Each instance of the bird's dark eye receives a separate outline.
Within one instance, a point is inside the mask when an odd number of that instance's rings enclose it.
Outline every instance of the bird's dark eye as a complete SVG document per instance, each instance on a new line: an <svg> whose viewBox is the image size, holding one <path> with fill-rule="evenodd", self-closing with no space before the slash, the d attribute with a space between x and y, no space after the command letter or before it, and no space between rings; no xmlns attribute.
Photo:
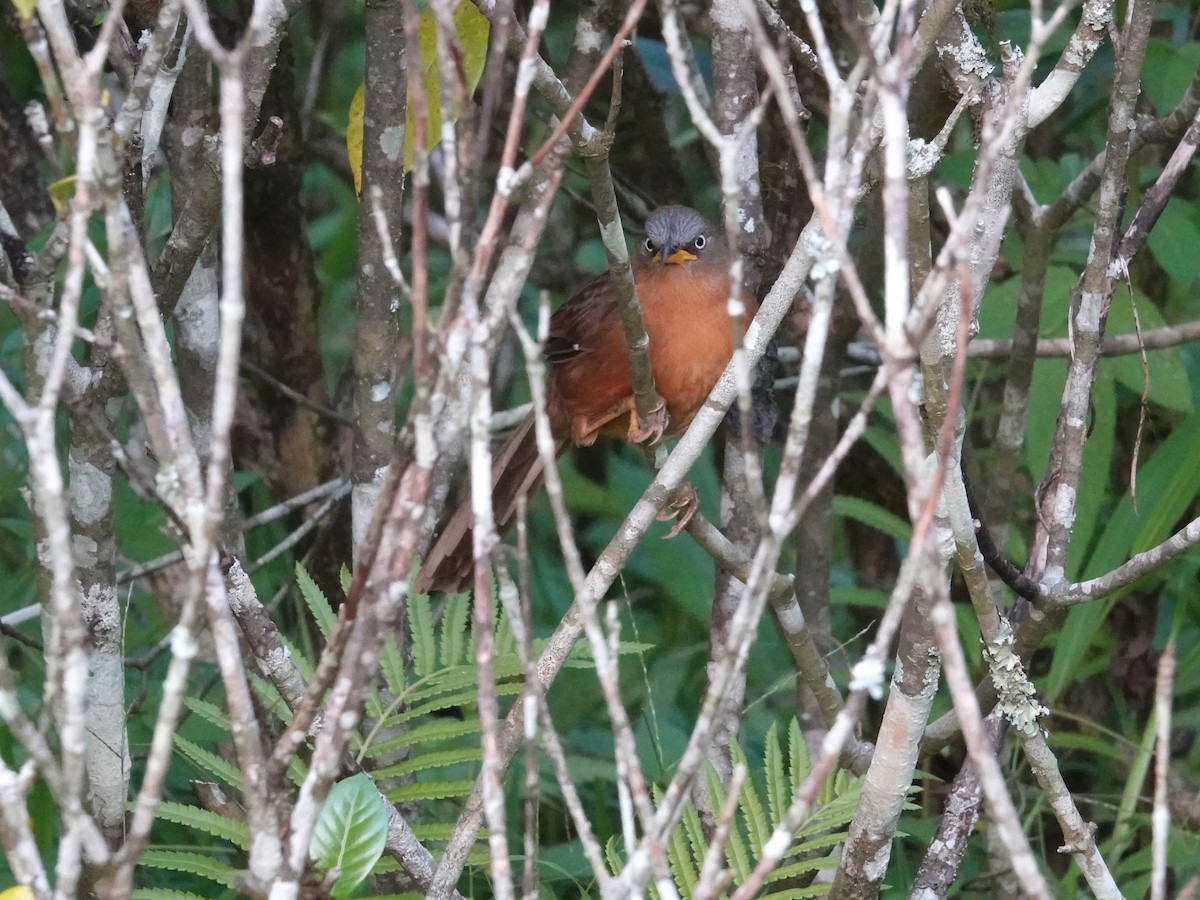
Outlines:
<svg viewBox="0 0 1200 900"><path fill-rule="evenodd" d="M693 240L693 245L696 250L703 250L707 243L707 238L703 235L699 235Z"/></svg>
<svg viewBox="0 0 1200 900"><path fill-rule="evenodd" d="M653 254L656 249L656 245L650 238L646 238L643 243L643 247L648 254Z"/></svg>

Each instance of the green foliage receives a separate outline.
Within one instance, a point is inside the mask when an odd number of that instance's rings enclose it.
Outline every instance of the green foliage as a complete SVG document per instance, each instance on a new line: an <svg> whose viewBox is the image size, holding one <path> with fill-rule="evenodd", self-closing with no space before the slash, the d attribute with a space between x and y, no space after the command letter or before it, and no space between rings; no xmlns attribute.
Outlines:
<svg viewBox="0 0 1200 900"><path fill-rule="evenodd" d="M774 723L765 737L762 767L744 778L725 848L724 862L732 874L731 889L743 883L754 869L764 847L801 788L806 788L811 771L808 749L798 724L793 718L788 729L786 755ZM843 841L861 791L862 780L838 771L821 782L816 801L793 835L793 843L780 865L766 877L764 898L775 900L824 896L832 885L809 883L816 871L836 867L838 856L830 850ZM691 897L699 880L708 844L696 805L690 800L666 848L670 872L681 897ZM720 810L726 799L726 791L712 766L705 763L702 774L711 809ZM619 871L625 864L615 837L606 844L605 855L612 871ZM747 758L739 745L731 743L732 762L737 766L748 767ZM661 801L661 792L656 789L655 799ZM660 896L652 887L651 896Z"/></svg>
<svg viewBox="0 0 1200 900"><path fill-rule="evenodd" d="M337 900L348 896L366 878L382 855L387 837L388 818L383 801L370 778L363 772L338 782L331 790L316 823L310 845L310 854L322 872L328 873L337 870L339 874L331 890L331 896Z"/></svg>

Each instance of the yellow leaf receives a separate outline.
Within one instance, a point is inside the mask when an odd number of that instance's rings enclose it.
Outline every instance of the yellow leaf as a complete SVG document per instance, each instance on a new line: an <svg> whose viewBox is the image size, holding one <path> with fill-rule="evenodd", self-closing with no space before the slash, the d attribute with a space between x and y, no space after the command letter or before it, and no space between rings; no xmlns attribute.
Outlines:
<svg viewBox="0 0 1200 900"><path fill-rule="evenodd" d="M362 170L364 126L365 92L365 82L358 87L349 109L349 119L346 137L348 159L353 175L355 186L356 194L361 194L362 186Z"/></svg>
<svg viewBox="0 0 1200 900"><path fill-rule="evenodd" d="M0 892L0 900L34 900L34 892L27 886L19 885Z"/></svg>
<svg viewBox="0 0 1200 900"><path fill-rule="evenodd" d="M474 92L482 75L487 56L490 23L470 0L461 0L454 13L454 23L459 43L463 50L468 92ZM436 25L431 11L427 6L419 15L418 39L423 71L422 87L427 109L427 138L432 145L439 141L441 128L440 85L436 48ZM360 86L350 106L347 133L347 150L357 192L361 193L361 180L365 84ZM409 101L406 108L405 146L405 171L411 171L415 158L412 99L415 85L409 84ZM459 113L454 109L451 121L456 121Z"/></svg>
<svg viewBox="0 0 1200 900"><path fill-rule="evenodd" d="M12 0L14 6L22 22L28 22L32 17L36 9L37 0ZM0 894L0 900L13 900L2 894Z"/></svg>
<svg viewBox="0 0 1200 900"><path fill-rule="evenodd" d="M69 202L74 195L76 189L77 175L71 175L49 185L48 192L56 212L62 214L67 211ZM1 895L0 900L9 900Z"/></svg>

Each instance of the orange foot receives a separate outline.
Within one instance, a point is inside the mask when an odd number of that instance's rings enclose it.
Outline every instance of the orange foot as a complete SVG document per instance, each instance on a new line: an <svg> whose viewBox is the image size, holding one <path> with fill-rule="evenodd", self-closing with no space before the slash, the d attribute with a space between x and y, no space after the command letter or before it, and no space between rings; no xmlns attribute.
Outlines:
<svg viewBox="0 0 1200 900"><path fill-rule="evenodd" d="M674 497L663 510L658 513L657 519L661 521L676 520L672 528L662 539L669 539L674 538L683 531L699 509L699 502L696 490L689 482L685 482L678 489Z"/></svg>

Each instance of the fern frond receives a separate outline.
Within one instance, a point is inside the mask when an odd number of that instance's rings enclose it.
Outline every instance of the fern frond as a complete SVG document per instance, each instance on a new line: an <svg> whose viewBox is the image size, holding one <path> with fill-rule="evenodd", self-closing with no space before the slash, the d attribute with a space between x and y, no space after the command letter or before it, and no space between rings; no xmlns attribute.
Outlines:
<svg viewBox="0 0 1200 900"><path fill-rule="evenodd" d="M380 669L383 675L389 692L394 696L403 694L407 681L403 657L394 635L388 635L384 642L380 662Z"/></svg>
<svg viewBox="0 0 1200 900"><path fill-rule="evenodd" d="M291 721L291 711L274 685L261 675L252 674L250 680L252 689L259 700L280 722L286 723Z"/></svg>
<svg viewBox="0 0 1200 900"><path fill-rule="evenodd" d="M336 623L336 615L327 599L303 566L298 561L295 568L297 583L302 598L311 613L322 635L328 640Z"/></svg>
<svg viewBox="0 0 1200 900"><path fill-rule="evenodd" d="M743 780L738 806L745 820L749 842L753 852L757 856L769 838L773 830L767 811L755 786L752 774L747 765L747 777ZM735 765L746 765L745 755L738 744L730 744L731 756Z"/></svg>
<svg viewBox="0 0 1200 900"><path fill-rule="evenodd" d="M811 761L807 744L796 719L792 719L789 725L789 738L788 743L790 783L788 793L789 797L794 795L795 791L803 784L811 770Z"/></svg>
<svg viewBox="0 0 1200 900"><path fill-rule="evenodd" d="M816 884L803 887L791 888L764 895L762 900L803 900L803 898L812 898L825 896L830 892L832 885L828 884Z"/></svg>
<svg viewBox="0 0 1200 900"><path fill-rule="evenodd" d="M399 763L373 771L372 776L377 779L388 779L458 764L479 762L482 757L482 749L476 746L425 752Z"/></svg>
<svg viewBox="0 0 1200 900"><path fill-rule="evenodd" d="M432 842L441 842L449 840L455 829L457 823L448 822L444 823L413 823L411 827L415 837L423 843Z"/></svg>
<svg viewBox="0 0 1200 900"><path fill-rule="evenodd" d="M158 804L155 813L156 818L175 823L213 836L228 841L243 850L249 849L248 825L245 821L225 816L199 807L168 801L164 801ZM131 812L136 804L130 802L127 806Z"/></svg>
<svg viewBox="0 0 1200 900"><path fill-rule="evenodd" d="M441 741L451 740L479 733L481 727L478 718L473 716L467 716L462 719L452 718L438 718L414 726L405 732L367 746L362 756L369 759L392 753L406 747L412 747L415 753L420 753L425 745Z"/></svg>
<svg viewBox="0 0 1200 900"><path fill-rule="evenodd" d="M412 784L402 785L387 792L386 796L388 800L396 803L420 800L460 799L469 794L474 785L474 779L454 780L419 782Z"/></svg>
<svg viewBox="0 0 1200 900"><path fill-rule="evenodd" d="M148 868L181 872L202 877L228 888L234 888L243 873L210 855L185 851L151 850L143 851L139 858L139 865Z"/></svg>
<svg viewBox="0 0 1200 900"><path fill-rule="evenodd" d="M448 596L445 601L441 632L442 667L447 668L467 664L470 644L470 632L468 622L470 597L465 592Z"/></svg>
<svg viewBox="0 0 1200 900"><path fill-rule="evenodd" d="M240 770L235 766L216 754L198 745L183 736L175 735L174 748L205 775L223 783L236 790L240 790L242 778Z"/></svg>
<svg viewBox="0 0 1200 900"><path fill-rule="evenodd" d="M421 594L410 594L408 601L408 619L412 648L413 669L418 678L425 678L437 671L436 648L436 638L429 596Z"/></svg>
<svg viewBox="0 0 1200 900"><path fill-rule="evenodd" d="M730 825L725 845L725 856L737 879L745 879L752 867L751 857L737 821L736 813L733 821ZM727 791L710 762L703 765L703 776L710 803L714 814L721 809L725 802ZM703 853L707 847L701 849L701 855L698 864L702 866Z"/></svg>
<svg viewBox="0 0 1200 900"><path fill-rule="evenodd" d="M184 696L184 702L190 711L224 732L228 732L231 726L230 719L221 708L209 702L188 696Z"/></svg>
<svg viewBox="0 0 1200 900"><path fill-rule="evenodd" d="M790 792L787 771L785 770L782 750L780 746L777 725L773 722L767 732L764 749L764 766L770 819L773 823L781 821L789 804Z"/></svg>
<svg viewBox="0 0 1200 900"><path fill-rule="evenodd" d="M686 806L681 824L686 837L691 858L692 869L697 878L702 865L706 846L705 838L700 818L694 804L689 802Z"/></svg>
<svg viewBox="0 0 1200 900"><path fill-rule="evenodd" d="M136 888L130 892L130 900L212 900L208 897L184 891L161 888Z"/></svg>

